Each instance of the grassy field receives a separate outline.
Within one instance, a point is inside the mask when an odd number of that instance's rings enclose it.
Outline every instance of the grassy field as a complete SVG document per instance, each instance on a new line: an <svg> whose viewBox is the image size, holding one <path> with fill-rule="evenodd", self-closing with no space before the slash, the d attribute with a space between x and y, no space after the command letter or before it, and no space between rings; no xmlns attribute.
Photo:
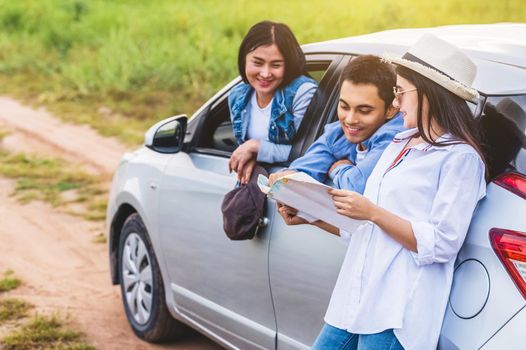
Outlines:
<svg viewBox="0 0 526 350"><path fill-rule="evenodd" d="M44 349L94 350L94 347L84 341L82 333L70 329L68 323L69 317L64 318L57 314L47 315L39 315L35 313L29 318L32 305L25 301L20 299L3 297L2 293L15 289L21 284L20 280L13 276L13 271L9 270L3 273L3 277L0 277L0 349L11 350L21 350Z"/></svg>
<svg viewBox="0 0 526 350"><path fill-rule="evenodd" d="M16 186L13 194L20 202L25 203L36 200L48 201L52 206L61 208L65 212L83 217L90 220L103 220L105 216L107 191L100 183L100 177L88 173L79 168L77 164L73 164L60 158L52 157L42 157L20 153L11 153L0 148L0 176L16 179ZM69 208L76 208L75 211Z"/></svg>
<svg viewBox="0 0 526 350"><path fill-rule="evenodd" d="M8 350L56 349L73 350L94 350L94 347L82 340L83 336L81 333L67 328L64 321L58 315L46 316L35 315L29 321L22 325L19 329L12 332L0 340L3 349Z"/></svg>
<svg viewBox="0 0 526 350"><path fill-rule="evenodd" d="M2 276L0 276L0 293L10 291L10 290L18 288L20 286L21 282L18 278L14 277L14 272L11 270L6 270L8 271L4 271Z"/></svg>
<svg viewBox="0 0 526 350"><path fill-rule="evenodd" d="M58 115L70 121L90 124L106 135L114 135L131 144L140 142L144 131L154 121L175 113L191 113L218 88L237 75L236 62L237 49L243 36L250 26L260 20L267 19L285 22L292 28L301 44L401 27L420 27L464 23L521 22L526 21L526 10L523 0L476 0L414 1L410 0L344 1L288 1L285 7L282 1L269 0L260 2L241 0L219 2L211 0L160 0L152 1L116 0L22 0L18 1L0 0L0 93L14 96L28 103L45 106Z"/></svg>

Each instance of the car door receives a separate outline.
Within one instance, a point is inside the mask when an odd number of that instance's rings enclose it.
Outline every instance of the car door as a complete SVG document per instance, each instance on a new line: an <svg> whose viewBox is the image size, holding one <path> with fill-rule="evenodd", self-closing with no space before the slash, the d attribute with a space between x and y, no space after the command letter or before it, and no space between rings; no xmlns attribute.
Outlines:
<svg viewBox="0 0 526 350"><path fill-rule="evenodd" d="M340 238L311 225L287 226L279 216L273 223L270 242L269 271L272 292L278 329L277 340L277 349L309 349L319 332L323 324L323 318L346 251L346 246ZM310 121L310 132L304 136L302 145L295 156L302 154L315 139L321 134L326 123L335 120L337 103L339 94L339 76L342 69L349 62L349 56L343 58L335 68L330 83L330 87L326 105L315 116L316 120Z"/></svg>
<svg viewBox="0 0 526 350"><path fill-rule="evenodd" d="M259 348L273 348L275 341L275 322L268 283L267 261L268 247L268 234L265 228L260 229L256 238L250 241L230 241L223 232L221 208L222 197L236 185L235 174L228 172L228 157L222 155L225 151L212 148L208 149L202 148L188 153L180 152L170 160L165 170L160 190L159 217L162 251L171 283L171 289L178 311L194 323L233 346L246 349ZM208 114L221 113L227 106L224 98L211 108ZM217 132L222 130L218 125Z"/></svg>
<svg viewBox="0 0 526 350"><path fill-rule="evenodd" d="M232 133L227 102L227 88L206 106L189 129L193 136L189 152L181 152L173 157L166 167L160 190L159 217L162 252L171 283L171 289L178 311L194 323L212 333L231 346L244 349L261 348L274 349L276 339L276 324L270 289L268 272L269 226L259 228L255 238L248 241L230 241L223 232L221 208L222 197L236 185L235 175L228 172L228 159L235 146L235 140ZM313 74L321 76L331 61L324 61L322 66L311 60L309 66ZM267 222L273 222L275 214L271 203L267 203ZM324 96L320 90L312 101Z"/></svg>

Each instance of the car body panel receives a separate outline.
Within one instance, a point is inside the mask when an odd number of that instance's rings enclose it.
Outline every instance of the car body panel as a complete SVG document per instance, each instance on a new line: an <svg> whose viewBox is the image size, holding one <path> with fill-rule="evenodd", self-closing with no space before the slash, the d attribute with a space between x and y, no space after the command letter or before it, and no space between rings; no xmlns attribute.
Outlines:
<svg viewBox="0 0 526 350"><path fill-rule="evenodd" d="M235 242L230 241L223 231L221 207L222 197L236 185L235 174L228 173L228 159L195 153L178 153L172 158L165 169L162 184L158 214L159 230L163 259L168 274L175 303L181 311L190 310L201 319L205 319L223 330L221 336L230 342L242 348L251 348L256 344L265 348L274 347L276 326L268 281L268 251L269 237L265 228L260 229L256 238L252 240ZM243 339L228 336L236 329L244 329ZM259 326L247 326L247 319ZM206 299L207 303L199 302Z"/></svg>
<svg viewBox="0 0 526 350"><path fill-rule="evenodd" d="M220 340L226 346L230 348L251 349L266 349L273 348L276 335L275 330L267 327L227 308L213 302L173 283L171 286L172 295L179 301L172 303L181 316L184 316L184 320L191 321L194 326L198 326L198 329L205 330L207 335L216 340Z"/></svg>
<svg viewBox="0 0 526 350"><path fill-rule="evenodd" d="M488 231L492 228L502 228L526 232L526 225L524 213L526 213L526 201L518 196L493 183L488 186L486 197L480 202L473 219L465 242L457 259L457 264L468 259L476 259L487 269L490 280L490 290L487 302L479 313L474 317L467 319L460 318L453 311L450 303L447 309L441 334L440 348L448 349L444 344L454 344L461 349L476 349L483 345L504 324L526 305L526 302L516 287L491 247ZM452 288L452 293L468 302L472 298L471 294L473 290L483 288L484 280L475 281L468 287L461 281L457 280L455 276Z"/></svg>
<svg viewBox="0 0 526 350"><path fill-rule="evenodd" d="M522 308L516 315L500 329L498 333L480 348L482 350L499 350L503 349L510 350L523 350L526 346L526 341L524 338L524 333L526 322L526 308Z"/></svg>
<svg viewBox="0 0 526 350"><path fill-rule="evenodd" d="M109 241L110 261L115 262L116 247L118 246L119 239L113 235L114 233L111 227L120 208L125 205L130 207L141 216L144 224L150 233L151 238L155 251L161 251L157 234L158 221L156 220L158 211L158 186L161 179L164 168L168 161L174 155L168 154L161 154L143 146L136 150L125 154L121 160L115 173L113 178L111 192L110 190L107 212L107 226L110 233ZM112 279L115 283L117 279L115 263L111 265ZM162 271L163 275L167 271Z"/></svg>
<svg viewBox="0 0 526 350"><path fill-rule="evenodd" d="M329 234L315 226L305 225L289 227L280 219L273 222L271 234L269 265L270 280L275 307L278 327L278 349L308 349L314 340L323 325L323 318L345 254L347 246L339 237Z"/></svg>

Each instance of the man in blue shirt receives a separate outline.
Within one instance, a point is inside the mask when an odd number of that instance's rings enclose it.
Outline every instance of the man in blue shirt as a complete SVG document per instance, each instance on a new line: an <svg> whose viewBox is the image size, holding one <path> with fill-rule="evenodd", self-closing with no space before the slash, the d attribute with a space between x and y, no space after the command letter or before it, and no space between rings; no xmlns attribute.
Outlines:
<svg viewBox="0 0 526 350"><path fill-rule="evenodd" d="M395 134L403 130L403 118L398 115L392 103L394 97L393 88L396 84L396 75L392 66L378 57L370 55L366 55L352 59L342 72L338 110L338 121L327 125L324 134L314 142L303 156L292 162L288 169L270 175L270 184L279 178L298 171L304 172L321 182L325 182L328 176L337 188L350 190L363 193L367 180L383 151L392 140Z"/></svg>

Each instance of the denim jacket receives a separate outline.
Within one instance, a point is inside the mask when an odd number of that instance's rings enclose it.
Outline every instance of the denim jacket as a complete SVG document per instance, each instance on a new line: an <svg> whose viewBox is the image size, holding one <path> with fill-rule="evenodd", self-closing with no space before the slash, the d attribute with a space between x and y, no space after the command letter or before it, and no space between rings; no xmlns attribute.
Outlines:
<svg viewBox="0 0 526 350"><path fill-rule="evenodd" d="M362 160L356 164L357 148L357 144L350 143L346 138L339 122L335 122L327 125L324 132L309 148L304 155L291 163L289 169L304 172L321 182L326 181L328 175L337 188L355 191L363 194L367 180L372 171L384 150L391 142L396 134L404 130L403 123L403 119L399 114L384 124L368 139L363 142L367 152ZM354 165L343 164L338 166L329 174L327 174L329 169L332 164L340 159L349 159Z"/></svg>
<svg viewBox="0 0 526 350"><path fill-rule="evenodd" d="M316 81L306 76L299 76L283 89L278 89L275 93L272 101L270 121L268 132L268 140L260 140L260 149L256 160L269 163L282 162L287 160L296 131L300 124L306 109L308 106L317 87ZM250 118L250 101L254 90L249 84L243 83L231 89L228 99L231 119L235 138L238 144L245 142ZM301 94L296 93L301 90Z"/></svg>

